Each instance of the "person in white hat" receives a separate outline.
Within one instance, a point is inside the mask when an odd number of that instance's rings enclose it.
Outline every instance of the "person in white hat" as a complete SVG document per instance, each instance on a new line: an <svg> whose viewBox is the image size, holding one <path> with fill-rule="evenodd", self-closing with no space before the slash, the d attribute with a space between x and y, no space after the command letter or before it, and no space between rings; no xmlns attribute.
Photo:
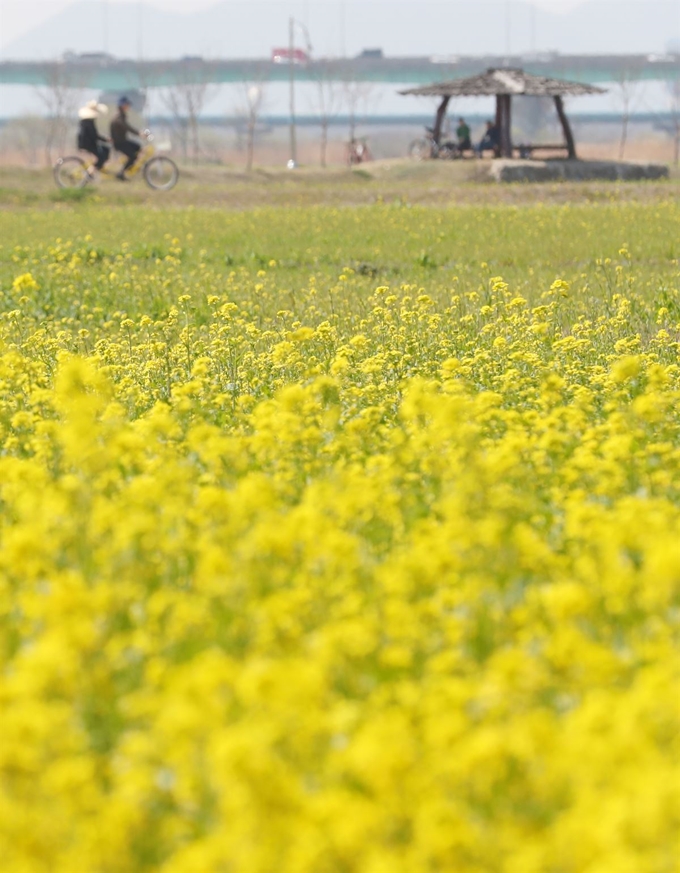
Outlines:
<svg viewBox="0 0 680 873"><path fill-rule="evenodd" d="M110 148L106 144L111 141L99 133L96 124L96 119L109 113L107 106L99 103L95 100L91 100L79 110L78 148L88 152L97 157L95 168L100 171L110 156Z"/></svg>

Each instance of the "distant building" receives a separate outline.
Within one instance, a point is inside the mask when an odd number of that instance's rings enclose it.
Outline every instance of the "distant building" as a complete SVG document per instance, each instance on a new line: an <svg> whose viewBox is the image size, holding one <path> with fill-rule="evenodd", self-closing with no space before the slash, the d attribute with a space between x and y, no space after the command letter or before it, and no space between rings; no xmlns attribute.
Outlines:
<svg viewBox="0 0 680 873"><path fill-rule="evenodd" d="M292 50L289 48L276 48L272 50L271 58L273 63L280 64L288 63L292 61L293 64L307 64L310 60L309 54L303 50L298 48Z"/></svg>
<svg viewBox="0 0 680 873"><path fill-rule="evenodd" d="M83 53L77 53L70 51L66 51L63 56L63 62L71 64L80 64L94 66L103 66L116 62L115 57L105 52Z"/></svg>
<svg viewBox="0 0 680 873"><path fill-rule="evenodd" d="M383 59L384 53L381 48L365 48L358 56L359 58L364 59L371 59L378 60Z"/></svg>

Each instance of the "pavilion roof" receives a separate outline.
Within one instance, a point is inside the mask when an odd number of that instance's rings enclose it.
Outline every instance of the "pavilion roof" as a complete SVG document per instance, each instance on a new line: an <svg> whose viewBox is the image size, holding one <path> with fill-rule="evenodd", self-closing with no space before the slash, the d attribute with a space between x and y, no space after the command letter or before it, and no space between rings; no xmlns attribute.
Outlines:
<svg viewBox="0 0 680 873"><path fill-rule="evenodd" d="M534 96L580 96L606 93L604 89L586 84L534 75L517 68L489 68L486 72L472 77L447 81L405 90L398 93L406 95L453 97L460 96L523 95Z"/></svg>

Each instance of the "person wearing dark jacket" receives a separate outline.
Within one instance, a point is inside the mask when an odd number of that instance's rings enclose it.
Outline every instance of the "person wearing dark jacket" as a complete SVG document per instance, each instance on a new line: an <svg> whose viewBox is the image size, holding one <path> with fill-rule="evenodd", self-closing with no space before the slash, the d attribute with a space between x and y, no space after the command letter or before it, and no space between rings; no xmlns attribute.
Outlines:
<svg viewBox="0 0 680 873"><path fill-rule="evenodd" d="M477 146L475 150L478 156L481 157L483 152L487 150L493 151L495 155L498 151L500 141L498 127L493 121L488 121L486 124L486 130L482 139Z"/></svg>
<svg viewBox="0 0 680 873"><path fill-rule="evenodd" d="M122 97L118 102L118 113L111 122L110 129L111 137L115 149L128 157L125 165L117 177L121 180L126 181L125 172L133 166L141 148L139 144L128 139L128 133L137 136L141 136L139 131L130 125L127 116L131 103L127 97Z"/></svg>
<svg viewBox="0 0 680 873"><path fill-rule="evenodd" d="M97 159L95 166L96 170L101 170L108 159L110 154L110 148L105 144L110 141L100 134L96 125L96 119L101 116L107 114L108 108L103 104L99 104L96 100L92 100L79 110L78 148L94 155Z"/></svg>

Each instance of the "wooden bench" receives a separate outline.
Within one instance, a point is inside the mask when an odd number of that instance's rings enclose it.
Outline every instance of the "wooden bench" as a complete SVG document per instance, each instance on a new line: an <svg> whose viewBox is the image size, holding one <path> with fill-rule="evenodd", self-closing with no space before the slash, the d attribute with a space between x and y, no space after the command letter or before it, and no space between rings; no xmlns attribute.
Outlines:
<svg viewBox="0 0 680 873"><path fill-rule="evenodd" d="M532 157L534 152L539 151L564 152L568 157L569 151L569 146L565 143L558 144L518 144L513 146L513 149L518 152L519 157L522 159L527 159Z"/></svg>

